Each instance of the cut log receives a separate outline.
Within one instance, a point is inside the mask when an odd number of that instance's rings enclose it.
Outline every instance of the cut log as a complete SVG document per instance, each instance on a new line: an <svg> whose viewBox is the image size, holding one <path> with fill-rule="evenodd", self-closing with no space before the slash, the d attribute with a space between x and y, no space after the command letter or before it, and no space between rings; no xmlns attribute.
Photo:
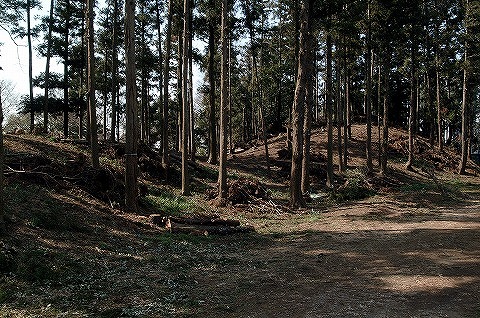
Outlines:
<svg viewBox="0 0 480 318"><path fill-rule="evenodd" d="M173 217L169 217L170 221L175 223L191 225L195 225L216 226L229 226L233 227L240 226L240 221L236 220L229 219L213 218L191 218Z"/></svg>
<svg viewBox="0 0 480 318"><path fill-rule="evenodd" d="M152 214L149 217L149 222L159 226L165 226L169 220L172 222L179 224L192 225L218 226L228 226L233 227L240 226L240 221L236 220L229 219L213 218L201 217L197 218L193 218L177 217L171 216L167 217L160 214Z"/></svg>
<svg viewBox="0 0 480 318"><path fill-rule="evenodd" d="M163 216L165 215L157 214L150 214L148 220L149 218L149 222L155 225L161 226L165 226L166 225L167 217Z"/></svg>
<svg viewBox="0 0 480 318"><path fill-rule="evenodd" d="M238 233L246 233L253 232L254 230L253 226L236 226L214 225L204 225L194 224L176 223L169 219L166 224L166 228L172 233L181 233L188 234L205 236L212 235L226 235Z"/></svg>

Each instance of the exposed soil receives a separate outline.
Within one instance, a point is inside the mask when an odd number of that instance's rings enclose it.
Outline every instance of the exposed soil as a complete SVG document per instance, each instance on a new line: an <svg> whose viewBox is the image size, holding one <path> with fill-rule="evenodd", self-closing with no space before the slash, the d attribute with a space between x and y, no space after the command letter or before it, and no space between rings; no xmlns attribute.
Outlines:
<svg viewBox="0 0 480 318"><path fill-rule="evenodd" d="M403 317L480 317L480 179L474 175L477 167L470 165L467 176L452 175L455 163L442 158L437 166L428 154L436 155L434 149L419 150L415 172L405 172L401 145L405 134L392 129L392 160L389 178L377 176L364 179L376 194L365 199L345 202L332 201L322 183L325 133L318 129L313 137L314 160L312 165L317 173L308 209L293 212L286 208L288 170L284 159L273 158L270 173L266 168L262 146L230 156L232 179L260 177L255 183L269 190L269 195L256 197L226 208L218 208L208 203L200 192L190 199L197 206L190 213L214 214L238 219L255 227L257 233L226 236L208 236L172 235L148 222L148 206L143 206L142 215L125 214L100 195L93 195L85 186L62 179L62 187L48 187L40 183L8 176L7 204L13 213L13 222L0 244L0 317ZM19 152L35 154L58 145L38 140L41 146L21 137L7 137L6 146ZM359 171L364 164L362 127L355 125L349 166ZM64 145L57 153L69 167L82 150ZM272 158L283 148L284 137L280 136L270 144ZM196 174L197 189L203 179L207 189L213 180ZM52 158L44 153L45 161L31 166L52 165ZM349 178L337 177L337 187L341 186ZM175 191L165 185L157 185L164 191Z"/></svg>

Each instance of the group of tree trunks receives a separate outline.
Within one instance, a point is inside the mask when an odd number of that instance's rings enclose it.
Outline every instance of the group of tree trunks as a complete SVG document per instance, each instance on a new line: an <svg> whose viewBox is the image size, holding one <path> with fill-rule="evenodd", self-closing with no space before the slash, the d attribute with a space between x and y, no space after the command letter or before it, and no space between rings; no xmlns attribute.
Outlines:
<svg viewBox="0 0 480 318"><path fill-rule="evenodd" d="M478 44L480 8L479 0L446 2L442 0L395 1L365 0L349 3L308 0L265 3L255 0L230 1L224 0L203 0L195 3L190 0L169 0L166 4L163 48L160 1L125 0L124 33L121 29L120 0L111 0L100 14L98 37L94 32L94 0L78 3L72 0L51 1L49 17L45 21L46 47L42 52L47 58L44 80L43 130L49 129L48 115L50 107L49 91L56 77L50 73L50 56L59 56L64 62L63 83L57 87L63 90L63 131L66 138L69 134L69 114L75 105L79 118L79 138L85 137L90 142L93 167L99 167L96 93L103 91L103 138L107 139L107 102L110 87L111 107L110 140L118 140L120 127L120 68L125 66L125 159L126 209L137 211L138 139L151 144L160 141L164 172L168 169L172 140L182 155L182 194L190 195L189 161L195 158L195 141L202 138L207 145L208 162L219 165L218 202L224 202L227 186L227 148L234 149L232 126L238 130L243 143L247 144L256 138L264 144L266 164L269 168L268 130L280 131L283 124L287 127L288 147L291 153L290 205L295 208L305 206L304 196L310 189L309 162L312 121L326 125L328 134L326 187L334 186L334 148L336 143L339 174L347 169L350 129L354 116L364 119L366 127L365 152L367 173L373 173L372 126L376 115L378 130L379 171L384 175L388 170L388 130L391 122L409 128L407 170L413 167L416 134L426 134L443 151L446 131L450 140L457 136L461 156L458 169L463 174L472 147L478 99ZM7 18L0 20L0 26L27 38L29 50L29 109L32 132L35 116L32 71L32 29L30 13L39 3L35 0L4 0L0 5ZM203 65L209 83L205 90L206 118L205 136L198 138L195 128L192 81L193 50L192 43L194 33L209 40ZM158 111L151 109L153 72L158 75ZM171 89L171 62L175 57L177 62L177 93L174 98ZM245 57L243 62L231 42L245 40ZM96 74L102 70L94 65L95 52L103 57L103 76ZM125 64L117 62L122 36L125 47ZM27 29L22 32L13 27L26 14ZM87 117L82 103L73 105L73 94L80 100L86 99ZM319 73L323 73L324 91L319 90ZM172 52L172 41L176 41L179 53ZM82 136L84 116L88 134ZM159 134L157 140L152 139L152 129ZM216 90L220 90L220 102L216 101ZM238 35L238 30L246 30L245 35ZM158 127L152 128L156 116ZM332 136L336 124L337 137ZM461 104L461 111L453 106ZM152 47L159 49L153 55Z"/></svg>

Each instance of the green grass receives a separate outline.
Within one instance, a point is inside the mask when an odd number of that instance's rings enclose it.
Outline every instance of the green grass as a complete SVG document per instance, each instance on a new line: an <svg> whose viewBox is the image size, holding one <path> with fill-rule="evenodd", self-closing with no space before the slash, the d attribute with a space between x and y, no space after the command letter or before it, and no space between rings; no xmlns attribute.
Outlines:
<svg viewBox="0 0 480 318"><path fill-rule="evenodd" d="M165 190L164 191L158 190L152 193L141 199L141 203L151 209L155 209L157 213L168 215L181 215L182 212L189 211L195 208L195 204L189 199L184 197Z"/></svg>

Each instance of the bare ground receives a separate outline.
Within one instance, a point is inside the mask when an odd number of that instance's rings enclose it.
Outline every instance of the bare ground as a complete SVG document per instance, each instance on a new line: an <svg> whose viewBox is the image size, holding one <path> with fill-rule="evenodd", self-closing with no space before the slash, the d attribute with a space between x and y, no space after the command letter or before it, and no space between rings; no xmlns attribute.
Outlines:
<svg viewBox="0 0 480 318"><path fill-rule="evenodd" d="M392 177L378 189L377 195L363 200L342 203L326 202L322 186L315 183L315 196L307 209L293 213L277 207L285 200L285 176L278 167L278 175L266 172L260 147L235 155L231 162L233 174L249 176L254 171L263 176L261 180L275 191L272 201L252 206L222 209L214 211L225 216L238 218L255 226L258 233L247 235L197 237L185 235L171 235L164 230L148 224L146 217L126 214L112 208L80 189L58 189L54 191L31 183L17 183L16 198L9 199L14 206L14 224L2 240L1 253L19 260L16 272L2 271L0 282L0 317L471 317L480 318L480 181L471 168L469 176L454 176L448 169L435 171L441 187L419 168L414 172L403 172L401 161L392 162ZM56 207L56 220L63 226L50 228L32 217L37 215L34 208L46 208ZM201 195L190 199L204 209L208 209ZM351 159L352 165L362 166L360 155ZM322 149L321 138L313 144ZM280 143L273 143L271 149L281 148ZM358 141L358 154L363 145Z"/></svg>

